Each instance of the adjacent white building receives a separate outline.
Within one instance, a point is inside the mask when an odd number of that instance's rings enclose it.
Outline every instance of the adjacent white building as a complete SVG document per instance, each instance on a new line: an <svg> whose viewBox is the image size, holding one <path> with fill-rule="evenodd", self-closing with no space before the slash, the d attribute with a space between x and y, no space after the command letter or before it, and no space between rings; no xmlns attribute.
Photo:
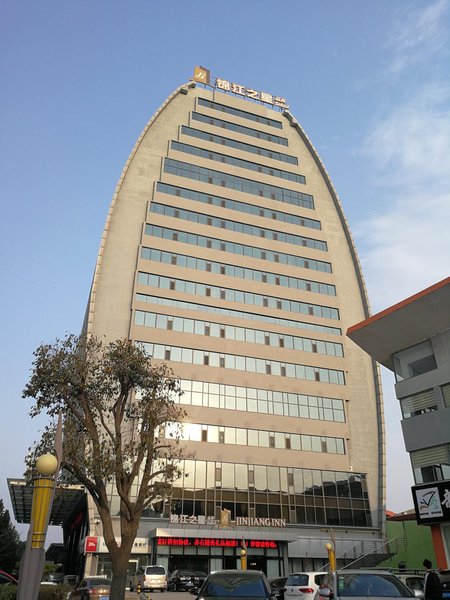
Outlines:
<svg viewBox="0 0 450 600"><path fill-rule="evenodd" d="M396 380L395 389L402 411L402 428L406 450L410 456L415 485L412 490L418 524L431 526L434 546L439 568L448 568L450 563L450 277L353 326L346 334L378 362L394 372Z"/></svg>

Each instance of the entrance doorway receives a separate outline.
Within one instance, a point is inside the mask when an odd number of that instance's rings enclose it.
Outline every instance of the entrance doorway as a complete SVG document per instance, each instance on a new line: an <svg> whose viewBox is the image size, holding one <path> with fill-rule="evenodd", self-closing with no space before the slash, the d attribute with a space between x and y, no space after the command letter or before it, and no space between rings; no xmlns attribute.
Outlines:
<svg viewBox="0 0 450 600"><path fill-rule="evenodd" d="M267 561L266 557L262 556L248 556L247 559L247 569L250 570L255 570L262 571L267 574Z"/></svg>
<svg viewBox="0 0 450 600"><path fill-rule="evenodd" d="M223 559L223 569L227 570L231 569L235 569L240 568L236 565L238 565L238 558L235 556L224 556Z"/></svg>
<svg viewBox="0 0 450 600"><path fill-rule="evenodd" d="M180 569L184 570L209 572L208 565L209 562L208 557L185 555L185 556L180 555L178 556L172 556L169 562L169 571L172 572Z"/></svg>

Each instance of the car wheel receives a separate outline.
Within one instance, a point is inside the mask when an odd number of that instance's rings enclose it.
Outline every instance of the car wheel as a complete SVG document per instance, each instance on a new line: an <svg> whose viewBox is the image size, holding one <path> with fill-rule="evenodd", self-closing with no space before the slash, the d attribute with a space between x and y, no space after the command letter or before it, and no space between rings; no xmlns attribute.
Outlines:
<svg viewBox="0 0 450 600"><path fill-rule="evenodd" d="M163 588L159 591L162 593L166 592L165 591L165 589Z"/></svg>

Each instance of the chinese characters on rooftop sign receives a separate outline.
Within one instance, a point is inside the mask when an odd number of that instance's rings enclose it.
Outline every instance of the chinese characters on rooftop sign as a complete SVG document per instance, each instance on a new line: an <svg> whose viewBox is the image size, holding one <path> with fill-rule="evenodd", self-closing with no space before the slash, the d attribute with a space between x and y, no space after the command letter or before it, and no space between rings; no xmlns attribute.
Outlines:
<svg viewBox="0 0 450 600"><path fill-rule="evenodd" d="M228 548L240 548L242 545L242 540L234 539L204 538L165 537L157 537L157 546L170 546L205 547ZM277 542L270 540L249 540L245 542L247 548L270 548L275 549L278 547Z"/></svg>
<svg viewBox="0 0 450 600"><path fill-rule="evenodd" d="M289 109L285 98L249 88L239 84L220 78L216 78L214 85L216 88L252 99L284 109ZM206 85L211 85L210 83L211 79L209 70L201 66L196 66L194 69L194 73L193 80Z"/></svg>
<svg viewBox="0 0 450 600"><path fill-rule="evenodd" d="M253 99L285 109L289 108L285 100L287 99L264 92L255 90L223 79L217 78L214 85L219 89L227 91Z"/></svg>
<svg viewBox="0 0 450 600"><path fill-rule="evenodd" d="M212 516L198 515L199 516L191 515L190 516L186 515L170 514L169 522L172 524L191 524L198 525L219 526L219 520Z"/></svg>
<svg viewBox="0 0 450 600"><path fill-rule="evenodd" d="M204 525L221 528L238 526L253 527L286 527L286 519L272 518L244 517L237 517L235 521L231 521L231 515L229 510L225 509L221 511L221 518L217 520L214 516L196 515L183 515L171 514L169 521L172 524L181 524Z"/></svg>
<svg viewBox="0 0 450 600"><path fill-rule="evenodd" d="M450 480L445 481L437 481L431 484L416 486L412 488L417 524L429 524L441 522L450 522Z"/></svg>

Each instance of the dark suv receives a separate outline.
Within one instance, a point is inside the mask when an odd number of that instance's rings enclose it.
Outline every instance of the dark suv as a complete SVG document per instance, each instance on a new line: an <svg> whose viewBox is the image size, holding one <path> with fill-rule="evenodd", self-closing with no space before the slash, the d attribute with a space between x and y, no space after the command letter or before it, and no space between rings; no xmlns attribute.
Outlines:
<svg viewBox="0 0 450 600"><path fill-rule="evenodd" d="M195 587L200 587L200 578L194 571L186 570L177 570L172 573L168 582L168 590L179 591L188 591Z"/></svg>

